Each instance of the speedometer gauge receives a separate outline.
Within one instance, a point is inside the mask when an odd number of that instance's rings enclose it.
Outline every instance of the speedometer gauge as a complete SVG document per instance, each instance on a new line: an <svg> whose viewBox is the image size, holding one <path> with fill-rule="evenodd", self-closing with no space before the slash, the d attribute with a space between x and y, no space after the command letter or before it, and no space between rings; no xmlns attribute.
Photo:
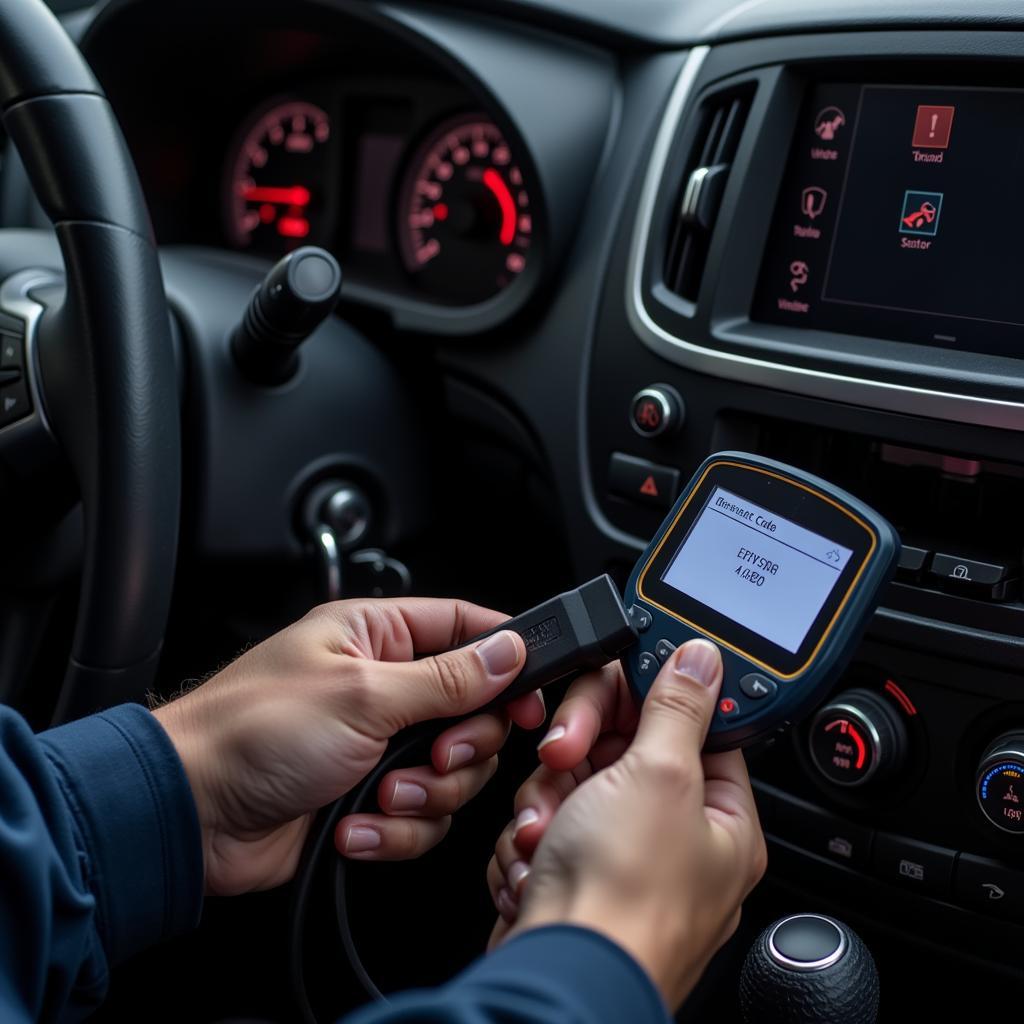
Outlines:
<svg viewBox="0 0 1024 1024"><path fill-rule="evenodd" d="M242 130L240 143L229 157L225 203L228 235L236 246L274 253L284 252L300 244L322 241L327 229L328 184L330 175L328 142L331 136L331 122L325 111L307 102L285 101L263 110Z"/></svg>
<svg viewBox="0 0 1024 1024"><path fill-rule="evenodd" d="M470 303L485 300L513 282L527 268L533 228L530 202L521 171L498 127L484 115L464 115L444 123L431 133L414 158L403 183L398 212L398 231L404 266L424 290L450 301Z"/></svg>

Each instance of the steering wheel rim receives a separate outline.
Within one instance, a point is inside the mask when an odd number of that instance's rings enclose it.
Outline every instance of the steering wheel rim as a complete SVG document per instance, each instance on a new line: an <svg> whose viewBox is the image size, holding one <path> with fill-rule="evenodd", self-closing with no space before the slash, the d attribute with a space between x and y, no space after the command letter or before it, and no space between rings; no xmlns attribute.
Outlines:
<svg viewBox="0 0 1024 1024"><path fill-rule="evenodd" d="M85 538L78 618L56 716L62 722L125 699L139 699L151 685L162 648L176 561L181 483L181 447L177 384L168 310L153 233L138 177L114 113L80 52L42 0L21 0L0 6L0 112L9 138L17 149L38 198L57 235L67 280L63 303L43 314L35 340L36 366L26 366L44 400L47 418L78 482L84 509Z"/></svg>

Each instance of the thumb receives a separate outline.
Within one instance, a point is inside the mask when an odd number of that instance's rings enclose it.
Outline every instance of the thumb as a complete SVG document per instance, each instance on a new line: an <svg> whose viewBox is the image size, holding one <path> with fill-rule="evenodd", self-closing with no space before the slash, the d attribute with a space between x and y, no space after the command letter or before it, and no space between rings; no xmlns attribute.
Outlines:
<svg viewBox="0 0 1024 1024"><path fill-rule="evenodd" d="M711 722L722 680L723 669L720 651L715 645L705 639L693 639L679 647L663 665L644 702L633 747L664 758L666 752L697 763Z"/></svg>
<svg viewBox="0 0 1024 1024"><path fill-rule="evenodd" d="M513 630L502 630L478 642L441 654L410 662L379 662L374 665L379 681L374 687L374 697L379 700L379 710L394 730L419 722L465 714L490 702L516 678L525 663L526 653L523 638Z"/></svg>

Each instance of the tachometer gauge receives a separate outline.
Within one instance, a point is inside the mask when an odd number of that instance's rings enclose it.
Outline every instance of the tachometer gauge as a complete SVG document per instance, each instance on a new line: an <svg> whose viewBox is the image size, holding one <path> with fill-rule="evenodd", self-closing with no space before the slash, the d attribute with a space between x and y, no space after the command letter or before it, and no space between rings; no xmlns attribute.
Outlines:
<svg viewBox="0 0 1024 1024"><path fill-rule="evenodd" d="M464 115L439 125L416 154L403 183L398 212L398 231L404 266L424 290L446 300L465 303L484 301L513 282L526 269L533 229L530 202L520 169L498 127L486 115Z"/></svg>
<svg viewBox="0 0 1024 1024"><path fill-rule="evenodd" d="M229 238L236 246L274 253L284 252L300 244L322 242L328 227L327 218L330 165L328 144L331 134L330 119L325 111L309 103L287 100L259 113L243 130L240 143L229 157L225 208Z"/></svg>

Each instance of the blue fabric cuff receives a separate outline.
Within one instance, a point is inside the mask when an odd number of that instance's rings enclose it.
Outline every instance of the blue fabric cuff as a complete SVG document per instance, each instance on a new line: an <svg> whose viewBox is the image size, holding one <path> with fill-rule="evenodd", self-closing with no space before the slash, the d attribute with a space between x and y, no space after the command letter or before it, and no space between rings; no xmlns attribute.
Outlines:
<svg viewBox="0 0 1024 1024"><path fill-rule="evenodd" d="M195 927L202 908L204 877L200 828L189 783L174 746L157 720L141 705L127 704L42 733L38 738L53 767L78 829L78 844L87 859L87 882L97 902L97 927L111 965L152 944Z"/></svg>
<svg viewBox="0 0 1024 1024"><path fill-rule="evenodd" d="M619 946L598 932L571 925L553 925L524 932L466 970L454 983L459 986L497 988L512 992L527 987L545 1002L576 1011L568 1018L574 1021L643 1024L671 1024L672 1018L651 979L636 961Z"/></svg>

